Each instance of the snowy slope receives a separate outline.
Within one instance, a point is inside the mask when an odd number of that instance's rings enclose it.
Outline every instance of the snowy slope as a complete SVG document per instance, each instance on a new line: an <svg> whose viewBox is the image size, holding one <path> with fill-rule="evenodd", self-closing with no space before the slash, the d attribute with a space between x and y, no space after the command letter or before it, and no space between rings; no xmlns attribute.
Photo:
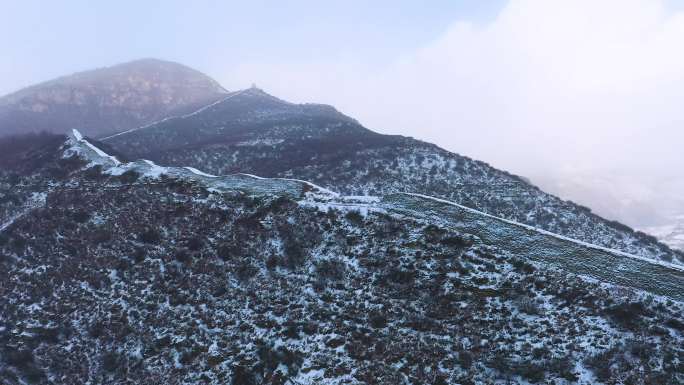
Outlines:
<svg viewBox="0 0 684 385"><path fill-rule="evenodd" d="M287 103L257 89L248 89L190 116L163 122L129 133L110 138L104 142L132 159L145 158L163 165L192 167L214 175L244 173L267 177L294 178L309 181L345 195L385 195L402 192L418 193L441 198L499 217L526 224L582 241L644 257L677 263L684 263L684 253L673 250L653 237L596 215L589 209L544 192L524 179L469 158L411 138L374 133L330 106Z"/></svg>
<svg viewBox="0 0 684 385"><path fill-rule="evenodd" d="M324 208L331 207L346 210L377 211L418 218L425 222L439 225L476 235L482 242L524 255L530 259L606 282L631 287L684 301L684 269L681 265L669 263L591 244L510 220L496 217L449 201L424 195L407 193L393 194L382 197L362 196L342 196L305 181L277 178L262 178L246 174L218 176L208 174L193 168L160 167L146 160L116 166L105 172L118 175L133 169L143 175L158 177L159 173L200 181L208 188L219 191L239 190L257 194L285 194L292 197L303 195L305 191L313 190L300 204ZM111 157L90 144L75 131L72 140L94 150L93 162L100 158L109 159Z"/></svg>
<svg viewBox="0 0 684 385"><path fill-rule="evenodd" d="M233 384L481 384L499 383L610 384L618 382L641 384L674 384L684 382L684 303L681 299L681 271L677 267L592 246L434 198L407 194L390 194L383 196L342 196L303 181L241 175L215 176L193 168L162 167L150 161L121 162L74 132L65 145L21 175L18 181L0 169L0 191L29 196L32 191L44 191L44 199L9 223L0 233L0 297L0 383L9 385L94 383Z"/></svg>

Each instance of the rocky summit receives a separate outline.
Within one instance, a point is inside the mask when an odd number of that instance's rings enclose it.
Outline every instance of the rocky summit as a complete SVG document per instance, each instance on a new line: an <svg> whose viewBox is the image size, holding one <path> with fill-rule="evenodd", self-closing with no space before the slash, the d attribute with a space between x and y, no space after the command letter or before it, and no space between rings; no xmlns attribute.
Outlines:
<svg viewBox="0 0 684 385"><path fill-rule="evenodd" d="M77 73L32 86L0 98L0 136L23 134L34 132L66 133L75 128L90 136L101 137L154 122L163 118L191 112L222 97L226 92L217 82L202 73L177 63L153 59L145 59L99 69Z"/></svg>

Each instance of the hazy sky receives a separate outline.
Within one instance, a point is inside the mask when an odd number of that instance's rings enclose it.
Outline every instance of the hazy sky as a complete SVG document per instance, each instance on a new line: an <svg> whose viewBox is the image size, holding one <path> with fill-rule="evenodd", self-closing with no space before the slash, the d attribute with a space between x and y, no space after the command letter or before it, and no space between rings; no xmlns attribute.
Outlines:
<svg viewBox="0 0 684 385"><path fill-rule="evenodd" d="M540 0L330 1L125 1L107 2L81 1L0 1L0 53L0 93L6 93L35 82L71 72L149 56L178 61L208 73L229 89L245 88L253 82L272 94L293 101L329 102L373 130L410 135L489 162L493 165L529 176L613 172L622 175L657 175L684 181L684 48L684 0Z"/></svg>
<svg viewBox="0 0 684 385"><path fill-rule="evenodd" d="M251 62L272 63L297 61L306 62L354 61L368 65L388 65L403 53L413 51L441 35L454 20L465 19L481 22L493 19L505 1L435 0L426 6L410 0L280 1L184 1L166 0L72 1L0 0L0 47L4 56L0 68L0 93L6 93L31 83L74 71L145 57L155 57L182 62L218 77L225 76L233 67Z"/></svg>

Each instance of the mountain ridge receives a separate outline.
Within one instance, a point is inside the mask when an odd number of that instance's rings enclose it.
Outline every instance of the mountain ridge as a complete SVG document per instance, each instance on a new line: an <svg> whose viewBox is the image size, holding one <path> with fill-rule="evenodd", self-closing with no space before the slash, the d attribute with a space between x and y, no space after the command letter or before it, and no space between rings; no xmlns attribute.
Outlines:
<svg viewBox="0 0 684 385"><path fill-rule="evenodd" d="M570 242L582 247L600 252L606 252L615 256L633 259L653 265L657 265L667 269L651 275L655 280L648 285L651 289L645 289L641 286L647 279L642 274L649 270L642 265L630 268L618 267L621 263L605 264L619 271L638 271L637 277L631 281L631 286L646 290L654 290L657 294L669 296L680 301L684 300L684 266L620 251L581 241L521 223L498 217L446 200L436 197L413 193L400 192L395 195L413 197L424 200L433 201L451 206L456 206L460 210L484 217L490 218L497 222L502 222L560 240ZM265 178L244 173L230 176L246 176L261 181L278 180L302 183L317 192L312 197L316 200L322 200L323 205L328 205L337 198L336 206L355 206L363 211L372 210L372 203L393 202L389 204L397 204L391 196L389 200L384 197L368 196L343 196L305 180L281 178ZM619 273L613 272L600 277L605 281L617 284L625 282ZM213 175L188 167L184 167L200 177L215 178L230 177ZM672 281L665 283L666 270L677 270ZM526 255L532 258L543 253L529 251ZM568 260L577 257L577 253L573 252L564 258ZM148 160L142 161L155 168L161 167ZM592 275L593 269L586 269L583 274ZM463 229L452 222L448 227ZM379 206L374 209L387 210L387 207ZM436 217L445 218L442 213ZM535 248L539 248L539 244L535 242ZM397 211L408 211L403 208ZM302 187L302 191L309 190ZM420 208L417 212L424 212ZM80 135L75 133L74 138ZM168 166L162 169L169 170ZM489 242L495 242L491 238Z"/></svg>
<svg viewBox="0 0 684 385"><path fill-rule="evenodd" d="M648 257L684 263L684 253L673 250L653 238L619 223L601 218L586 208L546 193L522 178L494 168L485 163L442 149L436 145L406 137L378 134L333 109L329 114L324 111L306 111L306 105L288 104L284 107L272 107L266 99L271 96L261 91L250 99L232 98L189 118L162 122L137 131L109 138L104 142L131 157L147 158L164 165L187 165L216 174L241 172L273 177L287 177L305 179L348 195L382 195L386 193L404 191L437 196L497 216L528 224L590 243Z"/></svg>

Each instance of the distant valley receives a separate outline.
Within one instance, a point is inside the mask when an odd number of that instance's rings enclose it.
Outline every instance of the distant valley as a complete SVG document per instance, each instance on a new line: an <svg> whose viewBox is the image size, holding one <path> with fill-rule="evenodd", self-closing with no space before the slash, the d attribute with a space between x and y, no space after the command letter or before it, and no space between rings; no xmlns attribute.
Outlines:
<svg viewBox="0 0 684 385"><path fill-rule="evenodd" d="M660 175L655 172L637 178L606 171L587 171L579 173L559 171L556 176L543 175L531 178L544 189L566 199L570 199L592 208L598 214L606 218L616 220L653 235L670 246L680 250L684 249L684 231L682 227L682 219L684 215L684 200L679 192L684 188L682 182L669 175Z"/></svg>

